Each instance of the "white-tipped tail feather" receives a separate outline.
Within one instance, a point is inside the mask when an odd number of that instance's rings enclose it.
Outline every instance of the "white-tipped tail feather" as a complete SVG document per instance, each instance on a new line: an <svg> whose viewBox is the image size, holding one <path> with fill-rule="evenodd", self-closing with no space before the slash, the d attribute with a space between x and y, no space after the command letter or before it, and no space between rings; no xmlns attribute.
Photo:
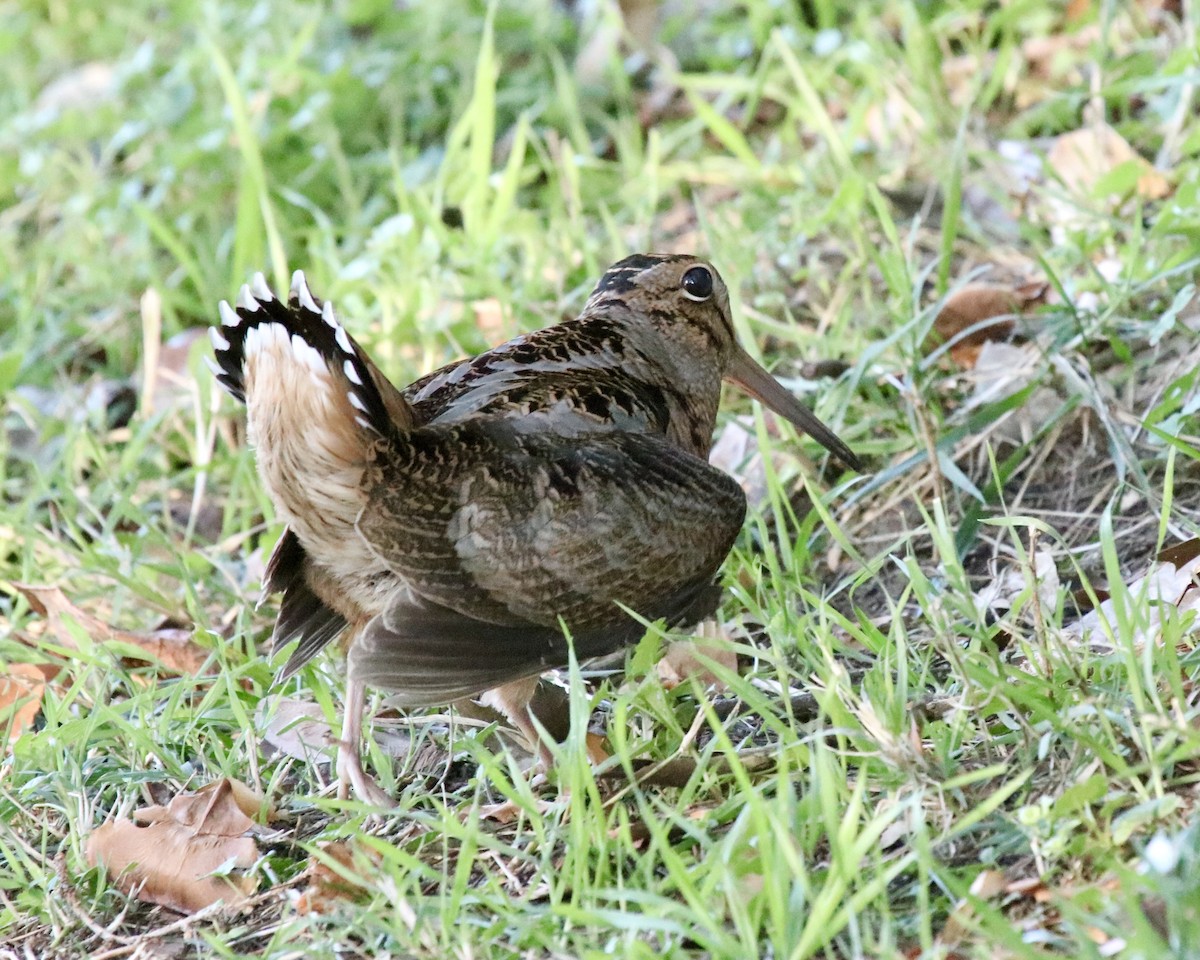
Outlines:
<svg viewBox="0 0 1200 960"><path fill-rule="evenodd" d="M217 380L236 398L250 402L253 388L250 382L255 366L271 365L270 381L287 382L289 365L308 373L307 389L317 389L331 409L342 407L346 412L345 427L356 424L383 435L395 426L395 410L390 410L380 393L380 383L372 376L369 361L338 320L331 303L316 300L302 271L294 272L287 302L275 296L261 273L255 274L250 283L241 288L234 307L223 301L219 305L220 327L211 328L210 335L218 363ZM305 404L312 398L300 397L291 402ZM336 395L340 395L349 408L343 407Z"/></svg>

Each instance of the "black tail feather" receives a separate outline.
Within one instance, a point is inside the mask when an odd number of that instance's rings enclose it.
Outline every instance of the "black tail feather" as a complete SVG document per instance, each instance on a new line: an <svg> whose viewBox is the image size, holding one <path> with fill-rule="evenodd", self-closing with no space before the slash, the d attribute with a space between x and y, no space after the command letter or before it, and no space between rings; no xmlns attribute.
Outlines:
<svg viewBox="0 0 1200 960"><path fill-rule="evenodd" d="M209 329L217 363L210 365L217 380L227 392L242 402L246 402L245 368L246 358L256 347L254 332L272 324L278 324L293 340L297 362L306 362L305 348L316 352L338 380L345 380L348 398L361 425L386 435L395 425L385 404L366 355L337 319L331 303L314 298L302 272L296 270L286 304L273 294L261 273L254 276L251 283L242 287L234 307L223 301L219 305L221 326Z"/></svg>

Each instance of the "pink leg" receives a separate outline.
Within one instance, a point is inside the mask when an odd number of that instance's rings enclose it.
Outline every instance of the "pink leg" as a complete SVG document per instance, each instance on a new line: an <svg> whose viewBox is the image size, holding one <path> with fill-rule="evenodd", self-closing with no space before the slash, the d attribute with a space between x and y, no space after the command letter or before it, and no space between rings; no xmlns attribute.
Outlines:
<svg viewBox="0 0 1200 960"><path fill-rule="evenodd" d="M352 792L357 799L367 804L387 809L395 808L396 802L363 770L360 750L363 728L363 718L365 703L365 686L362 681L350 679L347 683L343 725L341 737L337 744L336 767L338 782L338 799L347 799Z"/></svg>

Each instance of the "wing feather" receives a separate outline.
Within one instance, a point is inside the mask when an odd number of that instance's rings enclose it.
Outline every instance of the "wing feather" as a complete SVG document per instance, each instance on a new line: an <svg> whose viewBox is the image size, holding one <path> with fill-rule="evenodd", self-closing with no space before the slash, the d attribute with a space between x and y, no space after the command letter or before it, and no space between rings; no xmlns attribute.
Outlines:
<svg viewBox="0 0 1200 960"><path fill-rule="evenodd" d="M568 437L520 433L509 421L481 419L447 427L430 427L415 431L404 445L380 442L371 471L375 483L358 524L359 533L408 586L411 595L398 601L394 612L367 629L377 647L393 646L446 670L459 656L486 657L491 667L480 672L494 679L496 663L526 664L532 673L547 666L540 658L535 662L525 644L531 642L562 660L560 619L593 656L636 640L642 630L621 611L620 604L650 619L665 617L675 622L697 609L701 595L712 609L711 583L743 523L746 499L738 483L706 462L654 435L615 433ZM440 611L427 624L418 608ZM463 638L457 647L446 638Z"/></svg>

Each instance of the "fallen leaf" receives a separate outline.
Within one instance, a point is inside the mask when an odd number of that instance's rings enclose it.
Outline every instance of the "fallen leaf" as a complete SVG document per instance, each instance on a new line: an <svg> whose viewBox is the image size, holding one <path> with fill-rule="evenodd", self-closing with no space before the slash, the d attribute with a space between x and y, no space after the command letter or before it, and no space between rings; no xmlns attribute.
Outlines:
<svg viewBox="0 0 1200 960"><path fill-rule="evenodd" d="M1018 285L983 282L965 284L949 295L935 319L933 330L924 347L926 354L942 344L950 343L949 356L961 367L969 369L975 366L983 343L1007 341L1013 333L1016 317L1027 312L1044 301L1048 288L1045 282L1033 281Z"/></svg>
<svg viewBox="0 0 1200 960"><path fill-rule="evenodd" d="M166 807L157 805L140 808L134 818L149 823L170 819L208 834L223 836L240 836L253 828L256 817L263 808L263 798L259 793L240 781L224 778L193 792L181 794L172 799Z"/></svg>
<svg viewBox="0 0 1200 960"><path fill-rule="evenodd" d="M970 899L963 899L955 905L936 941L943 946L952 947L961 943L970 931L969 922L975 911L974 905ZM974 878L969 891L971 897L981 900L991 900L1004 893L1007 885L1005 874L998 870L983 870Z"/></svg>
<svg viewBox="0 0 1200 960"><path fill-rule="evenodd" d="M1195 538L1162 552L1155 566L1144 576L1129 584L1125 591L1131 604L1147 603L1146 615L1126 613L1118 616L1117 602L1125 603L1124 595L1109 596L1074 623L1064 627L1064 634L1078 643L1107 648L1111 648L1111 637L1119 636L1121 620L1134 622L1135 628L1131 641L1135 650L1139 650L1149 643L1158 643L1161 638L1161 625L1167 611L1173 608L1181 612L1200 611L1200 538Z"/></svg>
<svg viewBox="0 0 1200 960"><path fill-rule="evenodd" d="M655 666L660 681L666 689L671 689L690 679L695 679L703 686L719 692L726 690L726 683L710 670L708 665L702 660L708 660L732 672L737 672L737 654L729 645L727 635L719 624L709 619L699 626L697 639L677 640L670 643L663 656Z"/></svg>
<svg viewBox="0 0 1200 960"><path fill-rule="evenodd" d="M93 110L114 96L118 87L116 72L110 64L99 61L91 61L72 69L49 82L40 92L34 104L35 111L55 115L68 110Z"/></svg>
<svg viewBox="0 0 1200 960"><path fill-rule="evenodd" d="M167 805L142 808L131 821L111 821L98 827L87 840L86 857L91 866L102 866L121 891L183 913L193 913L222 900L231 907L242 903L256 890L258 879L247 872L260 858L254 838L247 835L256 825L250 814L261 810L262 799L246 785L226 778L207 785L203 790L178 795Z"/></svg>
<svg viewBox="0 0 1200 960"><path fill-rule="evenodd" d="M1200 557L1200 537L1190 539L1174 546L1162 549L1156 556L1156 560L1161 563L1168 563L1178 567L1191 563Z"/></svg>
<svg viewBox="0 0 1200 960"><path fill-rule="evenodd" d="M742 415L727 422L711 448L709 456L710 464L731 475L742 487L751 510L765 502L768 494L767 470L762 451L759 447L754 416ZM789 460L795 456L782 445L777 443L770 448L770 464L776 474L783 473ZM763 412L768 435L779 436L779 426L774 413Z"/></svg>
<svg viewBox="0 0 1200 960"><path fill-rule="evenodd" d="M270 699L265 697L259 704L256 717L256 729L261 730L261 743L287 756L310 763L328 761L331 746L334 739L332 728L325 719L322 709L316 703L289 698Z"/></svg>
<svg viewBox="0 0 1200 960"><path fill-rule="evenodd" d="M504 825L514 822L525 812L525 806L516 800L507 800L495 803L479 805L477 809L480 819ZM534 799L534 806L537 813L544 814L552 808L555 801L539 797ZM466 809L459 818L465 821L469 818L470 810Z"/></svg>
<svg viewBox="0 0 1200 960"><path fill-rule="evenodd" d="M1054 418L1064 399L1051 387L1045 385L1043 350L1036 344L1014 344L988 341L980 347L973 366L966 376L974 386L963 408L964 412L1001 400L1035 384L1032 394L1018 408L991 425L988 432L998 441L1002 440L1017 445L1028 442Z"/></svg>
<svg viewBox="0 0 1200 960"><path fill-rule="evenodd" d="M1145 200L1159 200L1169 195L1171 187L1164 175L1137 153L1127 140L1107 123L1098 122L1056 137L1047 154L1046 162L1067 187L1079 193L1090 194L1113 172L1125 164L1132 164L1136 169L1137 177L1134 189L1135 194Z"/></svg>
<svg viewBox="0 0 1200 960"><path fill-rule="evenodd" d="M59 668L52 664L15 663L0 673L0 729L8 729L7 743L12 744L31 728L40 710L47 682L57 674Z"/></svg>
<svg viewBox="0 0 1200 960"><path fill-rule="evenodd" d="M608 750L606 740L602 735L588 731L585 736L585 745L589 762L594 766L599 766L612 756Z"/></svg>
<svg viewBox="0 0 1200 960"><path fill-rule="evenodd" d="M143 358L141 390L142 415L146 416L180 406L191 406L196 389L191 357L198 344L209 350L208 327L190 327L160 343L161 316L156 323L146 316L161 311L161 300L152 287L142 297L143 324L148 328L143 335Z"/></svg>
<svg viewBox="0 0 1200 960"><path fill-rule="evenodd" d="M70 627L71 621L97 644L126 644L140 651L132 660L155 663L176 674L193 676L202 673L209 658L209 652L195 643L190 629L166 627L151 631L131 631L114 627L77 607L56 587L25 584L12 581L11 586L23 595L35 612L46 618L49 630L60 644L71 649L77 649L76 635Z"/></svg>
<svg viewBox="0 0 1200 960"><path fill-rule="evenodd" d="M317 852L311 857L303 875L307 884L294 905L299 914L327 914L342 903L362 900L372 892L373 888L368 876L377 874L381 858L377 851L352 841L320 842Z"/></svg>
<svg viewBox="0 0 1200 960"><path fill-rule="evenodd" d="M975 606L981 615L986 613L1001 616L1008 612L1016 599L1030 588L1029 571L1022 564L1012 563L974 595ZM1044 610L1053 611L1056 607L1060 583L1054 558L1050 549L1038 548L1032 556L1033 577L1038 598Z"/></svg>

